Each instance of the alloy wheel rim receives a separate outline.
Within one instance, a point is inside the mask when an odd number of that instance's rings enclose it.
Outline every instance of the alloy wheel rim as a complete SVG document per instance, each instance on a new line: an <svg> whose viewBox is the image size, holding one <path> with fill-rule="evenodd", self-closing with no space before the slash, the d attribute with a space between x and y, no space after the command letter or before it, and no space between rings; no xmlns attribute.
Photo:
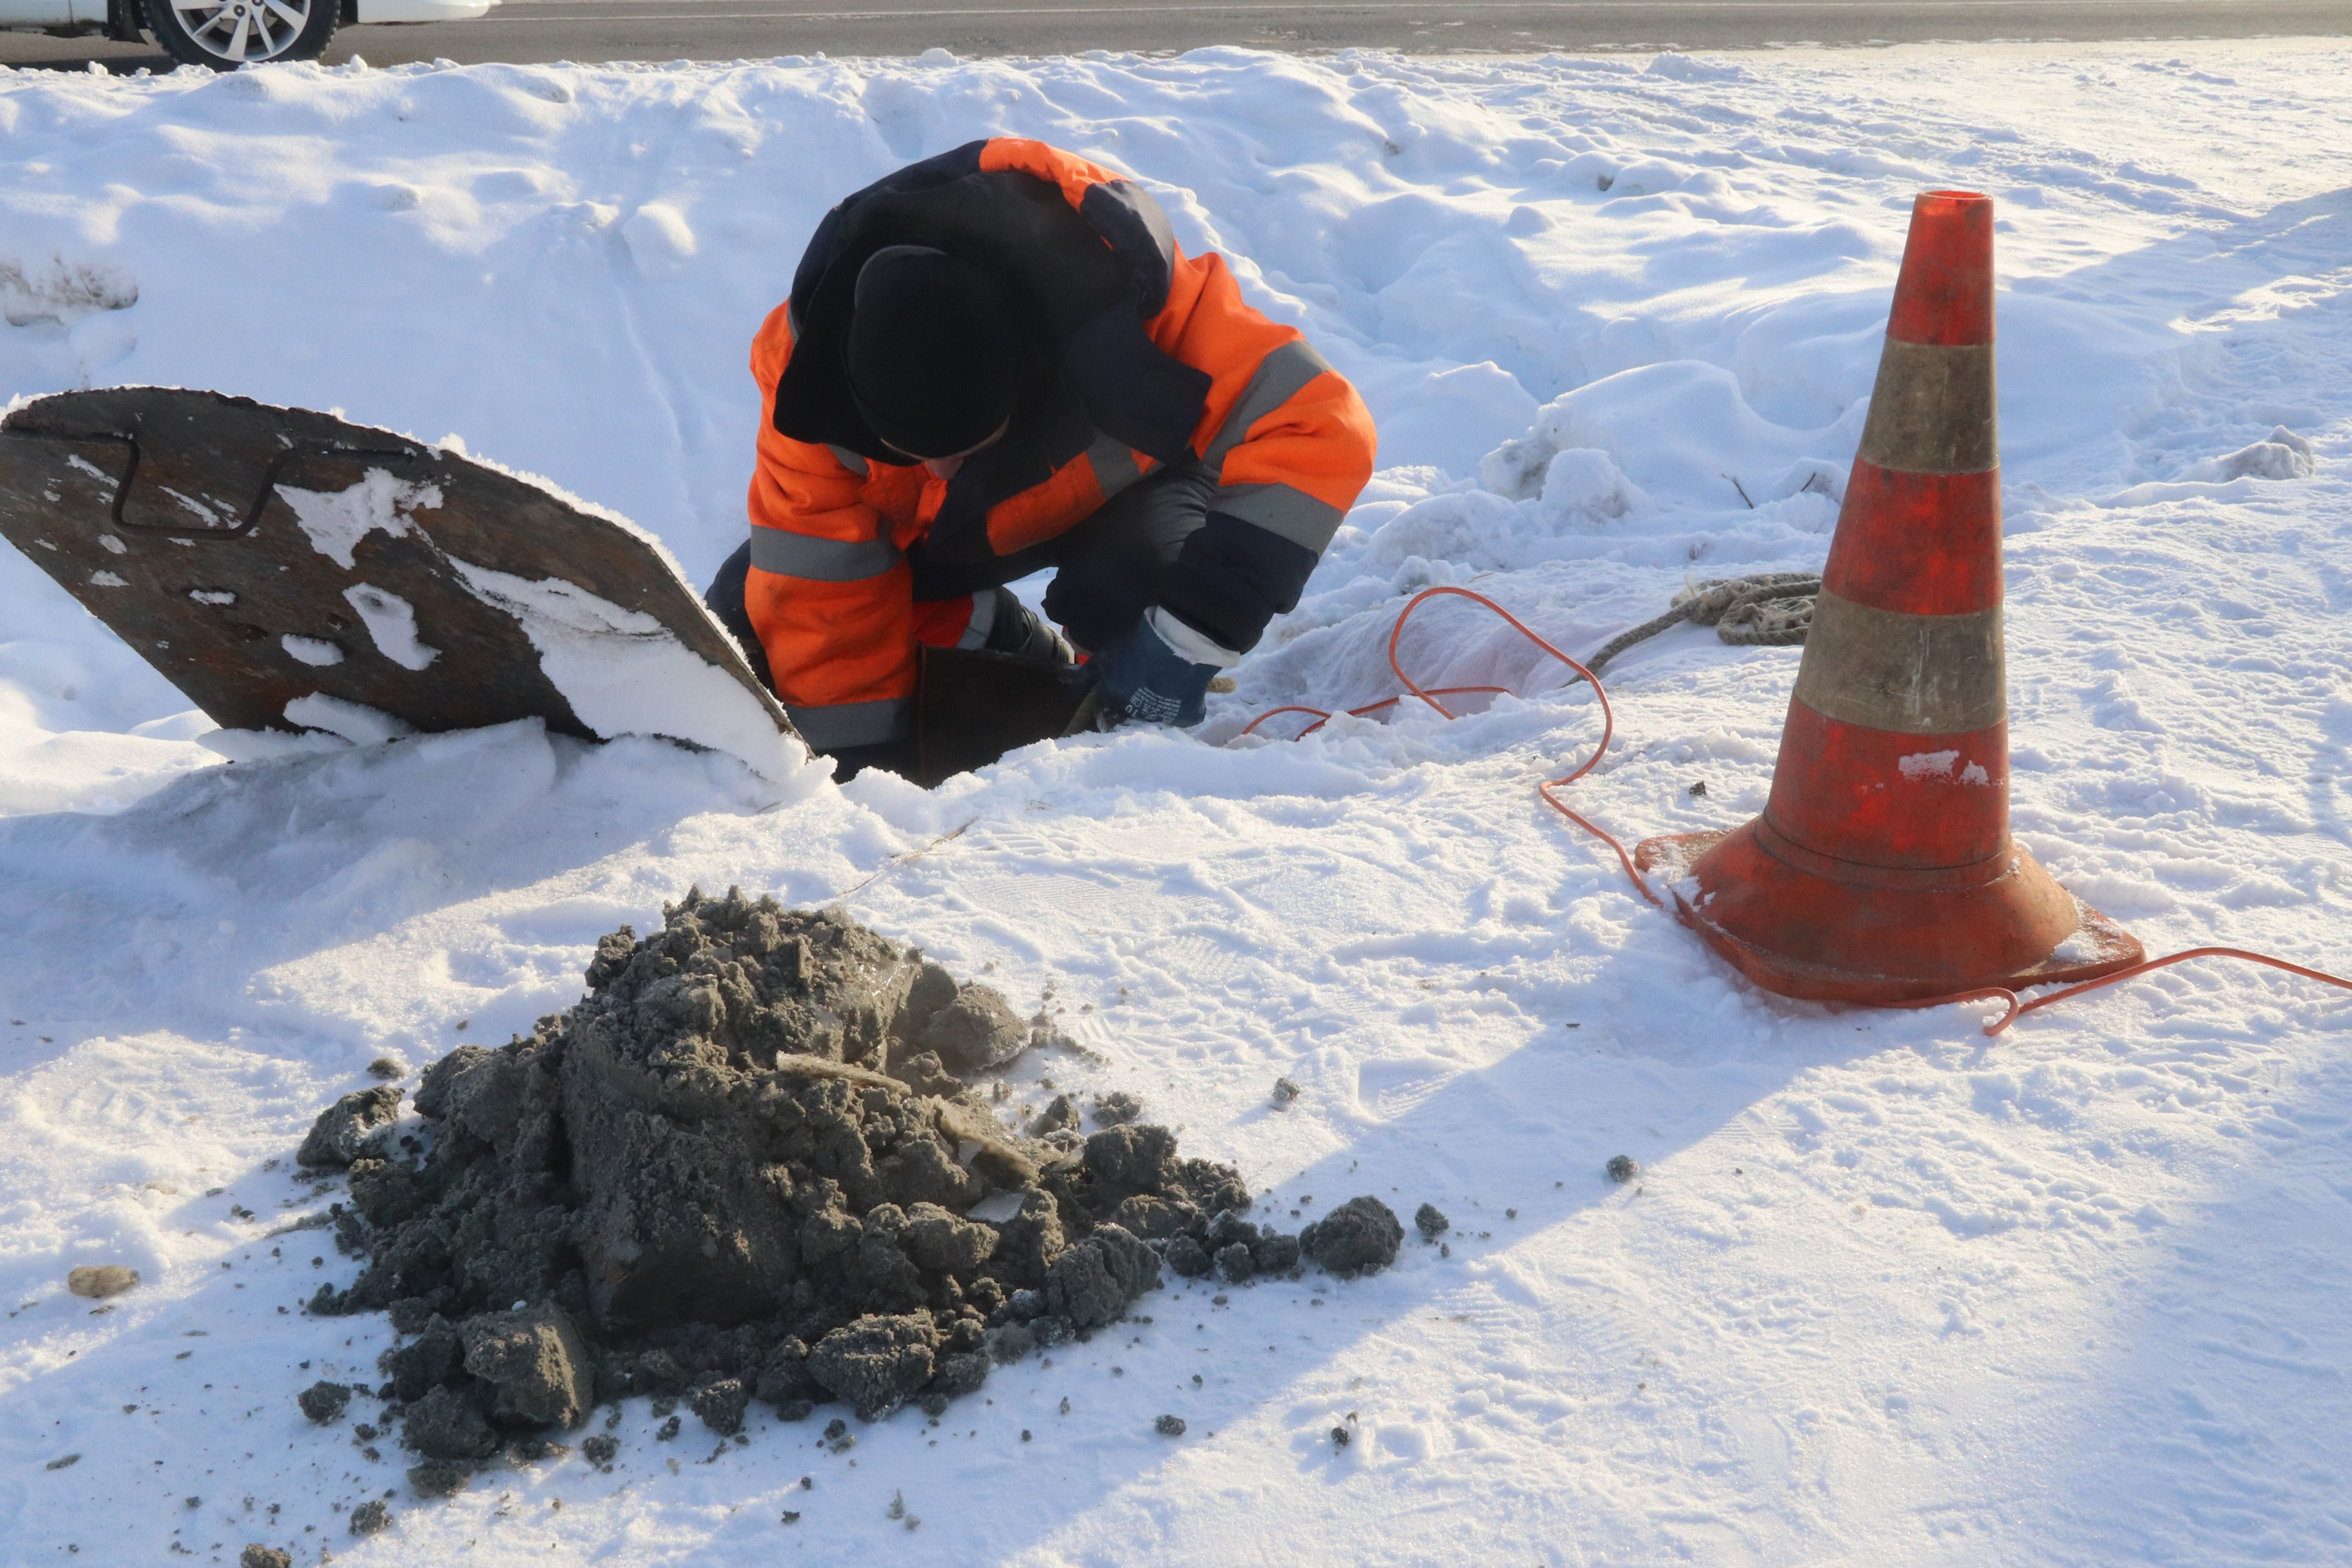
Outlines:
<svg viewBox="0 0 2352 1568"><path fill-rule="evenodd" d="M275 58L291 47L309 23L312 6L331 0L169 0L179 23L199 47L227 63L245 64Z"/></svg>

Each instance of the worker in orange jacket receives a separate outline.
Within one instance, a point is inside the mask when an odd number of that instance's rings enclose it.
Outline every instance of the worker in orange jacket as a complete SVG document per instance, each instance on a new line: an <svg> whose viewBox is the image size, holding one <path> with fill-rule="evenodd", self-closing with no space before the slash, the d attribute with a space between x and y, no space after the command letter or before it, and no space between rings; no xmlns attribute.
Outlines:
<svg viewBox="0 0 2352 1568"><path fill-rule="evenodd" d="M1288 610L1371 471L1375 432L1359 395L1299 334L1247 306L1221 256L1184 256L1160 207L1135 184L1033 140L978 141L902 169L842 201L823 220L797 269L789 300L766 318L750 354L764 404L749 501L751 534L708 595L814 748L846 765L908 768L919 646L980 647L1068 661L1072 653L1003 584L1052 566L1044 608L1088 659L1072 679L1093 689L1100 721L1199 722L1209 680L1255 646L1273 615Z"/></svg>

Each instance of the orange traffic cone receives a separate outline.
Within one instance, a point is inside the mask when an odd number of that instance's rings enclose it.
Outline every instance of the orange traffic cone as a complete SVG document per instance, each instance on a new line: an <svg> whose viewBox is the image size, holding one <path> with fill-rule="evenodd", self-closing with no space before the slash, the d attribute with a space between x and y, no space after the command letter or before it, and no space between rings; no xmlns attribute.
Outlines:
<svg viewBox="0 0 2352 1568"><path fill-rule="evenodd" d="M2007 987L2090 979L2142 961L2140 942L2062 887L2010 837L1998 462L1994 397L1991 201L1973 192L1927 192L1916 199L1875 387L1789 710L1765 813L1736 831L1655 837L1639 846L1636 863L1670 879L1682 918L1759 986L1788 996L1864 1003L1911 1001L1996 984Z"/></svg>

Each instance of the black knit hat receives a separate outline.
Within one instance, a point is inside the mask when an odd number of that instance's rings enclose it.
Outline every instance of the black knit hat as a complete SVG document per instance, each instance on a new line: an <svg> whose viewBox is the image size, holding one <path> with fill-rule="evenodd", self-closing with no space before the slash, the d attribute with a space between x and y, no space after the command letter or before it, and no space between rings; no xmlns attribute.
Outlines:
<svg viewBox="0 0 2352 1568"><path fill-rule="evenodd" d="M898 245L876 252L858 273L845 353L845 371L856 406L877 436L899 451L919 458L944 458L967 451L994 435L1012 415L1023 370L1024 344L1003 291L980 268L936 249Z"/></svg>

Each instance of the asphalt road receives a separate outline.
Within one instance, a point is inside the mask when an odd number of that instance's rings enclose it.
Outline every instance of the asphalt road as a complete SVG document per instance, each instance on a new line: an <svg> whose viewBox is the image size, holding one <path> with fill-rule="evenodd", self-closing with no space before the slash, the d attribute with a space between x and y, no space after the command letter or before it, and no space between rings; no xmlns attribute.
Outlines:
<svg viewBox="0 0 2352 1568"><path fill-rule="evenodd" d="M1504 53L1874 45L1919 41L2192 39L2352 34L2352 0L1273 0L1213 5L1188 0L866 0L852 8L793 0L506 0L481 21L407 26L353 26L338 33L326 57L331 64L360 55L377 66L446 58L458 63L764 58L783 55L908 56L940 47L961 56L1033 56L1097 49L1172 52L1221 44L1305 51L1363 46L1415 52ZM149 46L0 33L0 63L82 68L95 59L110 70L170 69L169 59Z"/></svg>

